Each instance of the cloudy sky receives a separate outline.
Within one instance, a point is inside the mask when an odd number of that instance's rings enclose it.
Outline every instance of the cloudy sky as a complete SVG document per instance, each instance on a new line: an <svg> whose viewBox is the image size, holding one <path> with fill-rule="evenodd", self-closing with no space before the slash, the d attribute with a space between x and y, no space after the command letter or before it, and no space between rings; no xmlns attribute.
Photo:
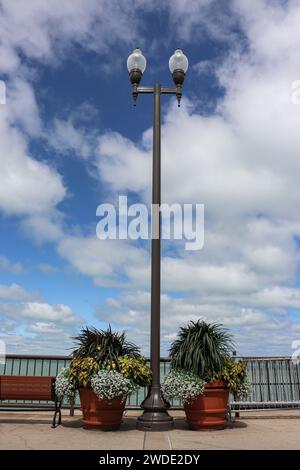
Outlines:
<svg viewBox="0 0 300 470"><path fill-rule="evenodd" d="M150 241L101 241L96 238L96 208L101 202L115 202L120 194L127 195L132 202L150 202L152 102L150 96L139 96L137 108L132 107L126 60L132 48L140 46L149 62L142 81L144 85L161 81L166 87L172 84L167 62L176 47L181 47L189 58L190 65L184 88L182 107L178 110L175 97L163 96L162 151L162 198L164 202L201 203L205 204L205 245L201 251L185 251L181 241L163 242L162 250L162 354L166 353L179 325L191 319L223 322L233 332L238 354L267 355L292 354L292 341L300 340L300 275L299 270L300 246L300 152L300 107L295 100L295 81L300 79L300 2L296 0L249 0L228 1L198 0L123 1L111 0L0 0L0 79L6 84L6 104L0 104L0 338L6 343L8 352L32 353L68 353L71 338L82 325L106 326L110 322L114 328L124 330L149 354L150 292Z"/></svg>

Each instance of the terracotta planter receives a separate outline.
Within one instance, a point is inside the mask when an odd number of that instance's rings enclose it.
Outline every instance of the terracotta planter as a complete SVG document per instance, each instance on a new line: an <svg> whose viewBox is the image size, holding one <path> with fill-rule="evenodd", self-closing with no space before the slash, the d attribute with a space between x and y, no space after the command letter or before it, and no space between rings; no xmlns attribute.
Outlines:
<svg viewBox="0 0 300 470"><path fill-rule="evenodd" d="M205 389L204 394L200 396L192 402L184 405L187 421L190 429L195 430L209 430L224 429L226 425L226 418L229 390L225 383L221 381L215 381L205 385Z"/></svg>
<svg viewBox="0 0 300 470"><path fill-rule="evenodd" d="M125 401L122 403L122 397L109 401L107 400L102 400L97 397L92 389L80 389L79 391L84 425L88 428L99 429L107 431L116 430L120 427L125 406Z"/></svg>

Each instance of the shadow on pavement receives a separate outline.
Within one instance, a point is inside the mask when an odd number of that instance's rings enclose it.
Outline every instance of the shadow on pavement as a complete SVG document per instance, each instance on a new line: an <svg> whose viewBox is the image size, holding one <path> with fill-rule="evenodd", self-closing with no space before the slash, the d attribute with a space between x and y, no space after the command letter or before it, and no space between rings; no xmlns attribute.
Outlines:
<svg viewBox="0 0 300 470"><path fill-rule="evenodd" d="M88 432L102 431L96 428L94 429L89 428L85 428L81 419L80 418L75 420L62 422L61 427L68 428L81 428L87 431ZM122 422L119 430L115 431L108 431L111 432L129 431L137 429L136 428L136 419L134 418L124 418Z"/></svg>
<svg viewBox="0 0 300 470"><path fill-rule="evenodd" d="M174 420L174 429L179 430L189 430L189 428L185 418L178 418ZM240 421L228 422L225 429L226 430L228 430L240 428L245 428L249 426L243 421L238 420ZM202 430L198 432L220 432L224 430L222 430ZM194 431L192 432L196 432L198 431Z"/></svg>

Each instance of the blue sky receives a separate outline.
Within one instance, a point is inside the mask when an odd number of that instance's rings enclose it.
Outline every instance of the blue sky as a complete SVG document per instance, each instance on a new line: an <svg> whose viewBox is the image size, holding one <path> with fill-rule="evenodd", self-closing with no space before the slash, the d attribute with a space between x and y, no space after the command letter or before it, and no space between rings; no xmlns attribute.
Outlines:
<svg viewBox="0 0 300 470"><path fill-rule="evenodd" d="M136 109L132 105L126 59L134 47L141 47L148 61L142 84L162 83L165 87L172 83L168 67L169 56L180 46L189 58L189 68L185 83L182 107L178 110L175 97L163 96L162 149L162 193L164 202L201 203L205 204L205 246L200 252L186 252L180 242L163 242L162 277L162 352L164 355L180 324L199 318L224 323L234 334L237 349L240 354L292 354L292 341L300 339L299 240L300 226L298 216L300 193L298 182L300 107L292 103L292 83L300 77L299 3L292 1L217 2L209 0L134 2L83 0L64 1L2 0L0 12L0 78L6 84L6 104L0 104L0 216L1 238L0 261L0 335L9 352L32 353L66 353L72 343L70 339L82 325L106 326L110 322L114 328L125 330L141 346L144 353L149 354L150 288L150 261L149 242L119 241L101 241L96 238L96 208L101 202L115 202L119 195L129 195L130 201L150 203L152 102L150 96L139 96Z"/></svg>

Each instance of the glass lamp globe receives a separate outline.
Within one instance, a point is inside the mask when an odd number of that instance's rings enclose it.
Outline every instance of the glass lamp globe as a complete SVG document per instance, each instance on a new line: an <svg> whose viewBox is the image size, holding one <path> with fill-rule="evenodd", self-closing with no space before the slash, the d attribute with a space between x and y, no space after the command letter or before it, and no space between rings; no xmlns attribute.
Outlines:
<svg viewBox="0 0 300 470"><path fill-rule="evenodd" d="M143 74L146 68L146 63L147 65L146 59L139 48L136 48L129 56L127 60L127 64L128 72L130 73L134 70L138 70Z"/></svg>
<svg viewBox="0 0 300 470"><path fill-rule="evenodd" d="M187 71L188 67L188 60L184 53L183 53L181 49L176 49L173 55L170 57L169 62L169 68L172 75L176 70L180 70L184 72L184 75Z"/></svg>

